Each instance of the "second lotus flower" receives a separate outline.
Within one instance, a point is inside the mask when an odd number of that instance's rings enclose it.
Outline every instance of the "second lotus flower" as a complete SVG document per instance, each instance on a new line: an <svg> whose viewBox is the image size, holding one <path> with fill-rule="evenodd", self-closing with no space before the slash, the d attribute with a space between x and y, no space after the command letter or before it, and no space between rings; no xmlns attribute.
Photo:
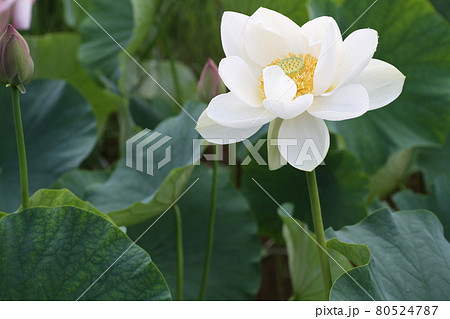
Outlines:
<svg viewBox="0 0 450 319"><path fill-rule="evenodd" d="M21 30L25 30L29 29L31 24L32 10L33 3L37 0L0 0L0 32L3 32L11 19L12 19L12 25L17 29Z"/></svg>
<svg viewBox="0 0 450 319"><path fill-rule="evenodd" d="M300 170L311 171L320 164L321 160L299 160L304 143L308 140L313 142L322 160L326 156L330 142L330 136L324 120L337 121L358 117L369 111L385 106L397 98L402 90L405 78L403 74L390 64L373 58L378 42L378 33L370 29L356 30L343 41L338 25L332 17L319 17L300 27L283 15L261 7L251 16L230 12L224 13L221 29L222 43L226 56L219 65L219 73L230 92L214 98L199 119L197 129L204 138L214 143L225 144L246 139L253 135L264 125L270 122L268 140L293 140L297 142L275 145L268 143L270 169L279 168L287 162Z"/></svg>

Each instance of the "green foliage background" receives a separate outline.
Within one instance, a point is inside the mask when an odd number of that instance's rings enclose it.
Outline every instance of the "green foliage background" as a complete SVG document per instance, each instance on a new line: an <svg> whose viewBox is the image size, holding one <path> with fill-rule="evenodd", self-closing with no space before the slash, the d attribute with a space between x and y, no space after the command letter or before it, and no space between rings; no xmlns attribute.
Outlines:
<svg viewBox="0 0 450 319"><path fill-rule="evenodd" d="M330 298L336 300L450 300L450 204L448 199L450 194L450 3L445 0L309 0L114 0L77 0L83 9L71 0L38 0L34 7L32 28L25 33L36 67L34 77L21 100L29 165L30 192L34 193L31 209L21 211L17 159L9 91L5 88L0 89L0 208L0 267L0 300L74 300L131 245L130 250L82 297L87 300L168 300L177 293L176 231L172 205L188 187L193 187L179 202L184 226L185 272L184 299L197 299L206 245L211 176L210 163L192 164L192 139L199 138L194 121L206 106L199 98L196 86L201 71L208 57L218 63L223 56L220 40L220 18L228 10L251 14L261 6L281 12L300 25L317 16L330 15L336 19L345 37L356 29L373 28L379 32L379 46L375 57L393 64L407 76L402 96L390 105L353 120L327 124L333 133L331 151L317 173L330 254L352 277L331 261L334 283ZM324 298L315 246L302 229L313 229L304 173L287 166L273 173L253 161L248 165L228 166L222 161L220 171L216 230L211 271L205 298L212 300L294 299L309 300ZM125 166L125 141L145 127L172 137L172 162L151 177ZM255 184L253 178L266 189L286 209L282 209ZM238 145L239 163L248 155L244 147ZM267 132L266 126L256 136L264 138ZM165 93L150 76L163 85ZM288 284L282 279L290 276Z"/></svg>

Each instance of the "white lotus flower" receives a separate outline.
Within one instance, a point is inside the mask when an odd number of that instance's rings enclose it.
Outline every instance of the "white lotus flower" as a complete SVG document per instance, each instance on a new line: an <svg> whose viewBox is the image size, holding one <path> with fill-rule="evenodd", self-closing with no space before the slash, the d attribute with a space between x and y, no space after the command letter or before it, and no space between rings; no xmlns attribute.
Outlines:
<svg viewBox="0 0 450 319"><path fill-rule="evenodd" d="M246 139L253 135L265 124L270 122L268 140L288 140L292 142L275 145L268 143L270 169L279 168L287 162L300 170L311 171L321 163L329 149L330 137L324 120L337 121L358 117L370 110L377 109L390 103L400 95L406 77L393 66L385 62L372 58L378 43L378 33L371 29L356 30L343 41L338 25L332 17L319 17L300 27L288 18L272 10L260 8L250 17L239 13L225 12L222 20L221 31L222 43L226 56L219 65L219 73L230 92L214 98L198 120L197 131L208 141L219 144L226 144ZM307 140L313 142L321 158L302 159L302 148Z"/></svg>

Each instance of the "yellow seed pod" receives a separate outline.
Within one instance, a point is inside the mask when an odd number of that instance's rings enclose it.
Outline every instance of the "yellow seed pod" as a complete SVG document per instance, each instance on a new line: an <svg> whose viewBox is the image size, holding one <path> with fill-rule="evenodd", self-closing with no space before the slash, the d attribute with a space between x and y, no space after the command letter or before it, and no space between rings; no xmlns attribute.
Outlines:
<svg viewBox="0 0 450 319"><path fill-rule="evenodd" d="M304 65L304 60L298 57L290 57L285 59L284 59L277 63L278 66L284 71L286 75L292 75L296 73L302 69Z"/></svg>

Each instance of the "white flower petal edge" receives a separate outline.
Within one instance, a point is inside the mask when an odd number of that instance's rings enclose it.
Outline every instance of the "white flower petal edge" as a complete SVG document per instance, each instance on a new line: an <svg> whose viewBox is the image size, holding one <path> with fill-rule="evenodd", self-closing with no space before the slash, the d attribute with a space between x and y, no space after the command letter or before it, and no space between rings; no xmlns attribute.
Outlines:
<svg viewBox="0 0 450 319"><path fill-rule="evenodd" d="M262 106L262 97L259 88L259 79L255 77L246 62L241 58L237 56L233 56L222 59L219 65L219 74L221 78L230 91L236 95L240 99L251 106L258 107Z"/></svg>
<svg viewBox="0 0 450 319"><path fill-rule="evenodd" d="M261 126L271 121L277 117L262 106L258 108L252 107L246 104L230 92L230 93L220 95L212 99L206 110L207 110L208 117L220 125L232 128L252 128L257 126Z"/></svg>
<svg viewBox="0 0 450 319"><path fill-rule="evenodd" d="M223 49L226 56L242 56L244 48L244 32L245 26L249 20L249 16L242 14L234 12L224 12L222 17L221 28L221 37Z"/></svg>
<svg viewBox="0 0 450 319"><path fill-rule="evenodd" d="M294 118L298 116L304 112L313 104L314 98L313 94L308 94L299 97L288 103L284 103L279 100L272 99L268 99L264 100L264 107L270 111L278 117L282 119L290 119Z"/></svg>
<svg viewBox="0 0 450 319"><path fill-rule="evenodd" d="M361 116L369 110L369 97L365 88L359 84L352 84L340 88L336 90L330 96L320 96L315 98L312 106L308 109L308 113L318 118L331 121L338 121L345 120Z"/></svg>
<svg viewBox="0 0 450 319"><path fill-rule="evenodd" d="M267 135L268 162L269 170L276 170L287 164L287 162L281 155L279 151L277 142L280 128L283 120L277 118L270 123Z"/></svg>
<svg viewBox="0 0 450 319"><path fill-rule="evenodd" d="M311 171L321 164L327 153L330 145L330 138L327 126L323 120L314 117L306 113L290 120L284 120L281 125L278 135L279 140L279 144L278 148L282 156L287 160L289 164L298 169L306 171Z"/></svg>
<svg viewBox="0 0 450 319"><path fill-rule="evenodd" d="M301 32L304 37L307 38L308 43L308 47L304 53L308 53L316 57L319 57L322 43L327 31L331 23L331 27L334 31L334 35L331 36L337 39L335 45L337 46L338 54L342 54L342 36L339 28L335 20L331 17L326 16L322 16L309 21L301 27Z"/></svg>
<svg viewBox="0 0 450 319"><path fill-rule="evenodd" d="M201 115L198 120L196 129L200 134L203 138L209 142L216 144L228 144L242 141L250 137L256 133L262 126L256 126L244 129L239 129L222 126L218 124L208 117L206 109Z"/></svg>
<svg viewBox="0 0 450 319"><path fill-rule="evenodd" d="M406 77L394 66L381 60L372 59L367 67L363 70L361 74L354 78L350 83L354 83L361 84L367 90L369 97L369 110L372 110L380 108L392 102L401 94Z"/></svg>
<svg viewBox="0 0 450 319"><path fill-rule="evenodd" d="M344 48L344 60L338 70L337 77L333 85L334 88L345 85L347 83L364 70L371 60L376 50L378 43L378 34L375 30L369 29L361 29L350 34L345 40L343 44Z"/></svg>
<svg viewBox="0 0 450 319"><path fill-rule="evenodd" d="M277 100L283 103L287 103L291 101L295 97L297 91L297 87L294 81L284 73L284 72L279 66L276 65L265 68L263 71L264 88L265 94L267 99Z"/></svg>
<svg viewBox="0 0 450 319"><path fill-rule="evenodd" d="M289 52L302 52L308 46L307 39L301 32L301 28L297 24L287 17L275 11L261 7L250 17L253 22L259 22L271 29L274 30L281 35L289 46Z"/></svg>
<svg viewBox="0 0 450 319"><path fill-rule="evenodd" d="M287 41L281 33L274 28L257 18L258 17L251 16L245 27L244 36L244 45L249 58L261 67L264 67L270 64L273 60L286 54L289 50L289 46Z"/></svg>
<svg viewBox="0 0 450 319"><path fill-rule="evenodd" d="M278 66L274 65L266 68L263 71L264 86L267 99L264 100L264 107L278 117L284 119L291 119L299 115L308 109L308 107L312 104L314 97L312 94L303 95L293 100L297 91L297 87L294 81L284 73L282 69Z"/></svg>
<svg viewBox="0 0 450 319"><path fill-rule="evenodd" d="M319 95L325 93L331 86L335 80L337 75L338 65L339 61L338 54L339 46L343 44L338 42L343 40L337 36L335 28L336 28L335 23L329 23L321 46L321 50L319 55L317 64L316 69L314 74L313 95Z"/></svg>

